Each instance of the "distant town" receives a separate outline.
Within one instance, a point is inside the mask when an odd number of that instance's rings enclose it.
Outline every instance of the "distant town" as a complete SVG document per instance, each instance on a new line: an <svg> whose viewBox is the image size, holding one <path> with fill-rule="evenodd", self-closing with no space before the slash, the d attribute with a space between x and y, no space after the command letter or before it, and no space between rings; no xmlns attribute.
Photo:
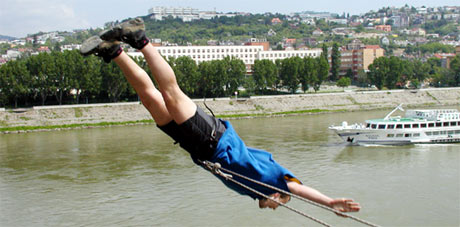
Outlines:
<svg viewBox="0 0 460 227"><path fill-rule="evenodd" d="M263 36L249 37L245 40L232 40L232 35L226 40L219 40L209 39L205 45L191 42L179 44L171 40L165 40L155 37L151 37L153 42L165 57L175 57L188 56L198 63L205 61L218 60L228 56L239 58L245 63L249 73L255 60L269 59L274 61L295 56L303 57L307 56L316 57L322 53L321 44L341 41L340 51L341 61L340 74L343 75L351 69L355 75L361 70L367 70L369 65L377 58L383 56L395 56L407 59L414 59L425 60L432 57L440 59L444 67L449 67L449 63L460 51L460 6L424 7L412 7L407 5L401 8L387 7L360 15L338 14L323 12L300 12L287 15L271 14L263 15L269 18L268 24L272 26ZM74 37L88 37L88 30L76 30L65 32L54 31L28 35L23 38L13 40L0 37L0 64L26 56L36 55L41 52L60 51L79 49L83 39ZM188 23L201 20L211 20L217 18L229 18L251 16L247 13L221 13L214 11L203 11L188 7L154 7L149 9L147 17L155 21L173 19ZM278 42L270 38L277 36L277 26L286 26L293 30L298 30L301 26L310 28L302 37L283 37ZM426 51L413 48L435 43L439 44L446 48L438 48L433 51ZM135 51L129 50L132 56L139 55ZM105 25L110 26L116 22L110 22ZM436 31L443 26L444 30Z"/></svg>

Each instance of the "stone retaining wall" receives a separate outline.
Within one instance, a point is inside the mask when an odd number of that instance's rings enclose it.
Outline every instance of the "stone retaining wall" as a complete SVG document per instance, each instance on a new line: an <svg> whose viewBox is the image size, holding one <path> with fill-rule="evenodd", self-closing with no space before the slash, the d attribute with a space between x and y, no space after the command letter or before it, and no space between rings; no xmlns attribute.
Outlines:
<svg viewBox="0 0 460 227"><path fill-rule="evenodd" d="M446 88L444 89L401 90L362 92L353 92L310 94L303 94L276 96L261 96L244 99L233 99L227 98L207 99L206 103L213 111L217 115L248 114L258 114L277 113L291 111L301 111L318 109L325 110L339 110L350 111L368 109L391 108L403 103L405 107L428 106L460 105L460 88ZM17 109L0 111L0 127L56 125L107 122L121 122L151 119L150 115L138 101L130 103L79 105L55 106L36 107L27 109ZM198 98L195 102L201 107L206 110L203 104L204 100Z"/></svg>

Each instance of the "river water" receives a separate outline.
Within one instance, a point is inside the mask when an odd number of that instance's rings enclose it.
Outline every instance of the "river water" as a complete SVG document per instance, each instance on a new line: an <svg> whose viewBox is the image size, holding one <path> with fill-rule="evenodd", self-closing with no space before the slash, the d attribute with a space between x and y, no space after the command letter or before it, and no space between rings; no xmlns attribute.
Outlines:
<svg viewBox="0 0 460 227"><path fill-rule="evenodd" d="M153 125L143 125L63 131L0 135L0 226L319 226L314 222L282 207L275 210L259 209L257 202L229 190L214 176L193 164L187 153L174 144ZM248 145L270 151L277 161L289 169L307 185L311 186L332 197L350 197L361 203L363 209L354 216L382 226L460 226L460 144L448 145L375 146L371 147L347 146L327 127L345 120L356 122L384 116L387 111L365 111L360 112L268 118L233 120L233 125ZM337 216L329 212L294 199L288 205L335 226L364 226L355 221Z"/></svg>

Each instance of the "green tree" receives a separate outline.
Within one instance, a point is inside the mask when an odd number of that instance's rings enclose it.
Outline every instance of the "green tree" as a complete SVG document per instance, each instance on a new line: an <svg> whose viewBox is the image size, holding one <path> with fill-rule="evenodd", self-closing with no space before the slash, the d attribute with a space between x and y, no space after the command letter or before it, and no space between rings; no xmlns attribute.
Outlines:
<svg viewBox="0 0 460 227"><path fill-rule="evenodd" d="M454 78L453 77L453 81L452 85L455 86L460 86L460 55L458 55L451 61L450 66L451 70Z"/></svg>
<svg viewBox="0 0 460 227"><path fill-rule="evenodd" d="M290 57L292 58L287 58L282 61L281 76L283 83L284 86L288 88L289 91L293 94L295 93L297 89L300 82L299 77L300 77L300 73L302 66L302 59L299 57Z"/></svg>
<svg viewBox="0 0 460 227"><path fill-rule="evenodd" d="M111 102L116 102L120 101L120 97L126 92L129 86L121 70L114 61L110 61L112 62L106 64L101 67L102 79L102 89L106 92L108 97Z"/></svg>
<svg viewBox="0 0 460 227"><path fill-rule="evenodd" d="M309 57L305 57L304 59L303 57L303 65L302 63L303 68L301 69L300 80L302 87L303 92L305 93L310 87L314 82L316 77L317 72L316 69L316 60L313 58Z"/></svg>
<svg viewBox="0 0 460 227"><path fill-rule="evenodd" d="M277 69L275 63L273 63L273 61L266 59L262 59L264 60L257 60L254 62L253 69L253 74L252 76L254 80L257 89L261 91L265 91L267 88L271 88L275 87L276 80L278 76L277 73Z"/></svg>
<svg viewBox="0 0 460 227"><path fill-rule="evenodd" d="M26 61L26 64L31 76L31 83L32 91L35 97L39 96L41 101L41 105L45 105L46 99L51 93L53 89L54 83L53 79L56 74L56 70L55 63L51 55L47 53L41 53L37 55L29 57Z"/></svg>
<svg viewBox="0 0 460 227"><path fill-rule="evenodd" d="M455 78L453 73L452 70L450 70L446 68L441 67L437 67L435 68L435 72L432 76L432 85L436 87L443 87L452 86L455 82Z"/></svg>
<svg viewBox="0 0 460 227"><path fill-rule="evenodd" d="M398 58L393 56L389 58L382 57L375 59L373 63L369 67L369 78L372 83L379 89L386 87L389 89L393 89L397 86L398 82L403 83L402 76L404 71L403 62ZM409 72L407 69L405 73Z"/></svg>
<svg viewBox="0 0 460 227"><path fill-rule="evenodd" d="M321 58L316 58L317 62L317 71L316 76L313 81L313 87L315 91L317 91L319 90L322 83L323 82L325 81L329 73L329 64L325 58L323 58L319 57Z"/></svg>
<svg viewBox="0 0 460 227"><path fill-rule="evenodd" d="M14 107L17 108L18 106L18 102L19 98L27 94L30 88L26 82L30 80L29 73L26 67L25 62L21 60L16 61L10 61L0 67L0 77L1 89L0 94L5 97L0 98L5 101L9 98L14 99Z"/></svg>
<svg viewBox="0 0 460 227"><path fill-rule="evenodd" d="M398 82L402 82L401 79L403 68L401 59L397 57L391 56L389 59L389 66L390 70L388 74L387 73L385 81L385 85L388 89L392 89L396 88Z"/></svg>
<svg viewBox="0 0 460 227"><path fill-rule="evenodd" d="M415 60L412 62L413 66L413 73L409 79L410 79L412 83L415 87L419 87L420 83L423 83L424 80L429 77L429 74L431 70L430 64L428 63L424 63L418 60Z"/></svg>
<svg viewBox="0 0 460 227"><path fill-rule="evenodd" d="M72 88L73 82L75 75L74 74L76 70L76 66L74 60L73 54L69 51L65 51L64 53L58 52L51 52L50 56L54 62L54 73L50 75L54 83L53 84L51 92L55 96L57 101L59 105L62 105L63 96L70 92Z"/></svg>
<svg viewBox="0 0 460 227"><path fill-rule="evenodd" d="M190 96L194 96L196 93L197 87L196 85L199 79L200 75L198 68L194 60L189 57L184 56L178 58L174 61L175 65L173 67L177 80L178 83L183 92Z"/></svg>
<svg viewBox="0 0 460 227"><path fill-rule="evenodd" d="M342 87L347 87L351 85L351 79L348 77L341 77L337 82L337 86Z"/></svg>
<svg viewBox="0 0 460 227"><path fill-rule="evenodd" d="M76 102L80 104L80 98L81 96L85 98L87 104L90 97L94 97L100 93L102 82L101 65L103 64L101 60L94 56L83 57L75 50L72 55L73 57L73 62L75 62L75 71L74 78L72 81L72 86L76 93Z"/></svg>
<svg viewBox="0 0 460 227"><path fill-rule="evenodd" d="M380 57L376 59L375 59L373 63L369 65L368 70L369 68L368 77L368 78L373 85L374 85L380 90L384 87L386 76L389 72L390 71L388 62L388 58L384 57Z"/></svg>
<svg viewBox="0 0 460 227"><path fill-rule="evenodd" d="M335 81L338 79L339 75L341 62L340 57L341 57L338 43L334 43L332 48L331 57L331 75L330 79L331 81Z"/></svg>
<svg viewBox="0 0 460 227"><path fill-rule="evenodd" d="M362 69L358 71L357 78L358 86L367 87L371 82L369 80L367 73L363 70Z"/></svg>
<svg viewBox="0 0 460 227"><path fill-rule="evenodd" d="M227 91L227 95L231 95L232 93L238 90L238 87L242 85L244 80L244 77L246 73L246 67L243 61L239 59L226 57L223 61L228 61L229 68L227 74L228 72L228 79L226 85Z"/></svg>
<svg viewBox="0 0 460 227"><path fill-rule="evenodd" d="M326 43L323 43L322 48L322 50L321 57L325 59L326 61L327 63L328 61L328 56L329 58L328 53L328 48Z"/></svg>
<svg viewBox="0 0 460 227"><path fill-rule="evenodd" d="M199 66L199 71L201 75L199 82L198 81L199 87L199 94L205 97L216 97L223 96L225 92L224 90L225 82L227 79L227 75L224 70L226 67L221 61L217 60L212 60L214 61L202 62Z"/></svg>

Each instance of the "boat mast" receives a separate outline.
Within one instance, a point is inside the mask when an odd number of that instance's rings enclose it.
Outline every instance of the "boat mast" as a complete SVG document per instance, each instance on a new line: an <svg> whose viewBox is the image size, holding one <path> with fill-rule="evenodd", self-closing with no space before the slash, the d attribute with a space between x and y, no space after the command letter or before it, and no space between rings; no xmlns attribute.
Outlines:
<svg viewBox="0 0 460 227"><path fill-rule="evenodd" d="M400 109L398 110L404 111L404 109L402 107L403 103L402 103L399 105L392 111L387 115L386 116L384 119L384 120L388 120L393 113L397 110Z"/></svg>

